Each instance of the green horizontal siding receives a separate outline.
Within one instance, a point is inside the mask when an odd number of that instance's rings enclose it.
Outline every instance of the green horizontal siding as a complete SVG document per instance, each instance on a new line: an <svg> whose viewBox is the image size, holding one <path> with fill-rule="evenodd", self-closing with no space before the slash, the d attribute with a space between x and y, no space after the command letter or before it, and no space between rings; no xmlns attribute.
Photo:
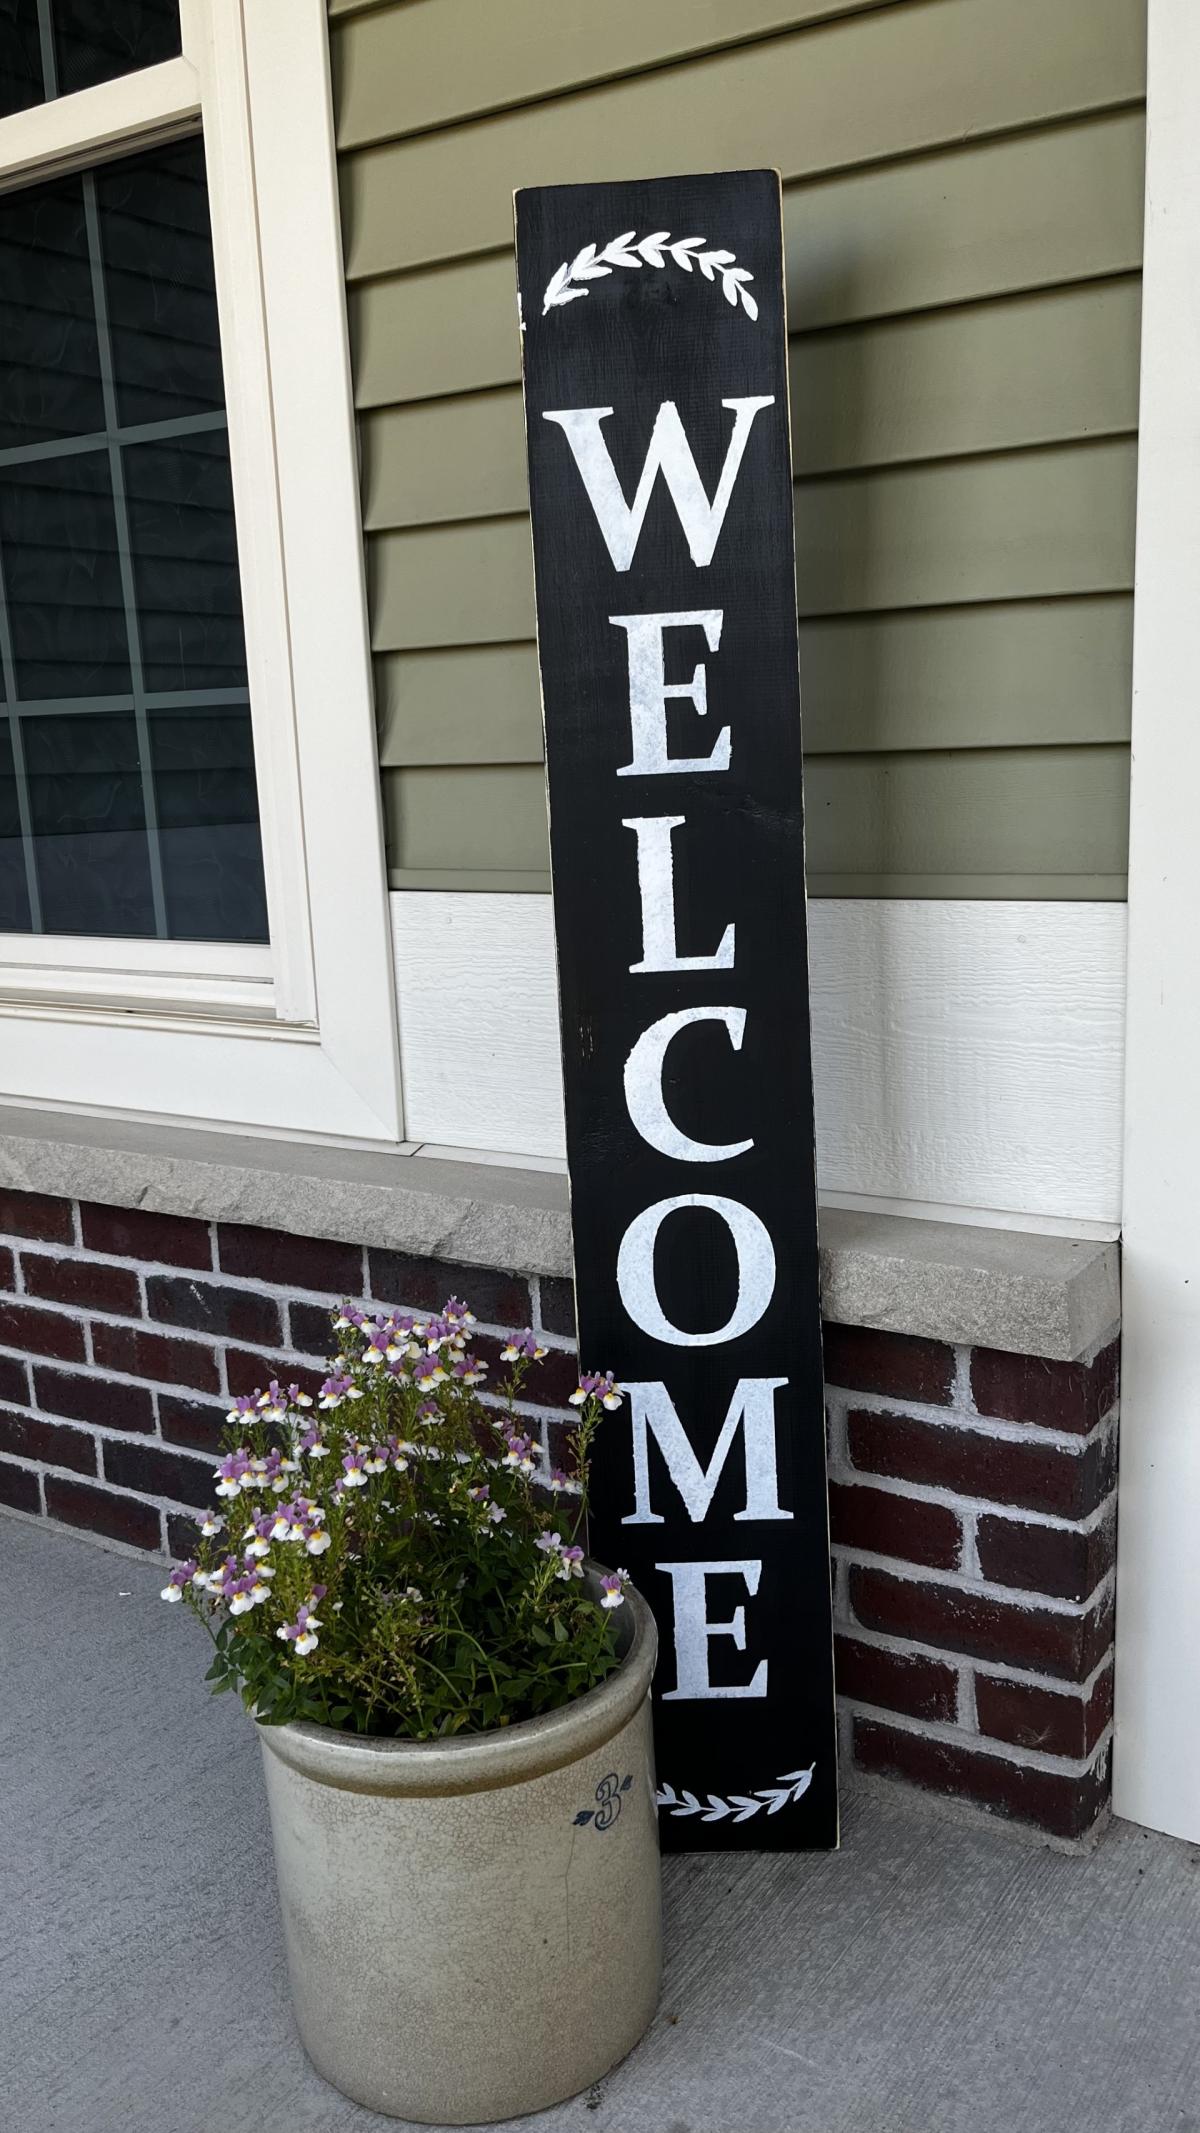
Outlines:
<svg viewBox="0 0 1200 2133"><path fill-rule="evenodd" d="M855 172L784 190L784 217L789 313L794 329L809 330L949 306L1006 293L1035 291L1140 268L1145 117L1133 109ZM350 290L357 404L366 409L519 381L514 262L507 252L374 280Z"/></svg>
<svg viewBox="0 0 1200 2133"><path fill-rule="evenodd" d="M497 115L351 153L343 164L348 227L347 266L353 280L509 245L513 190L519 185L623 178L651 152L655 169L693 169L700 143L707 168L774 165L787 181L932 149L972 134L998 133L1136 100L1144 95L1144 0L905 0L889 6ZM496 43L508 37L521 0L492 10Z"/></svg>
<svg viewBox="0 0 1200 2133"><path fill-rule="evenodd" d="M524 0L518 12L508 0L406 0L334 40L334 57L338 75L338 143L345 148L386 141L604 80L615 72L630 74L739 41L748 41L879 4L879 0L735 0L654 0ZM509 5L512 34L496 35L497 9Z"/></svg>
<svg viewBox="0 0 1200 2133"><path fill-rule="evenodd" d="M1124 887L1141 238L1144 0L608 0L391 0L330 0L382 771L392 880L396 885L527 889L547 886L547 852L511 235L513 185L623 175L632 169L693 167L700 139L707 167L774 162L784 174L810 888L822 895L1119 897Z"/></svg>
<svg viewBox="0 0 1200 2133"><path fill-rule="evenodd" d="M804 622L800 631L804 735L808 755L950 748L1067 746L1128 742L1130 720L1133 600L1126 594L896 612ZM380 756L383 766L541 762L541 710L535 646L530 642L395 653L377 662ZM719 680L714 668L713 699L719 703Z"/></svg>
<svg viewBox="0 0 1200 2133"><path fill-rule="evenodd" d="M1075 439L1132 435L1137 421L1140 284L1135 276L1033 296L1019 297L792 339L790 363L793 461L797 476L1002 451ZM369 531L521 512L527 497L523 414L518 386L380 409L364 418L364 519Z"/></svg>
<svg viewBox="0 0 1200 2133"><path fill-rule="evenodd" d="M1136 450L1126 439L889 469L795 485L799 609L802 616L1121 590L1132 588ZM523 515L474 519L378 535L371 545L375 645L382 650L529 639L535 626L529 520Z"/></svg>
<svg viewBox="0 0 1200 2133"><path fill-rule="evenodd" d="M1122 746L813 757L806 771L806 861L813 892L826 895L1031 895L1066 898L1119 893L1127 858L1128 754ZM548 840L542 771L534 766L474 766L451 775L426 767L384 771L385 814L394 849L405 854L398 885L439 885L450 854L459 872L522 871L524 885L549 888Z"/></svg>

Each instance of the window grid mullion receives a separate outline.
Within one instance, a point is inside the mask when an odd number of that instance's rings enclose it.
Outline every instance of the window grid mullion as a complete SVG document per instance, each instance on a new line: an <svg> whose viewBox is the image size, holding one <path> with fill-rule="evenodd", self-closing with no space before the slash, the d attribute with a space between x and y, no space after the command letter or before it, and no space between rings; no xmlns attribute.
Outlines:
<svg viewBox="0 0 1200 2133"><path fill-rule="evenodd" d="M31 930L34 934L43 932L40 890L37 872L29 789L24 753L24 741L16 706L16 668L9 617L2 545L0 545L0 673L3 679L6 702L4 708L9 732Z"/></svg>
<svg viewBox="0 0 1200 2133"><path fill-rule="evenodd" d="M37 0L38 28L45 97L47 101L56 100L58 95L57 65L55 55L50 0Z"/></svg>
<svg viewBox="0 0 1200 2133"><path fill-rule="evenodd" d="M94 172L84 172L82 181L101 385L104 405L117 552L124 609L156 937L169 936L156 794L154 789L150 734L134 582L128 510L116 396Z"/></svg>
<svg viewBox="0 0 1200 2133"><path fill-rule="evenodd" d="M146 442L171 441L180 436L227 429L227 413L224 409L190 416L174 416L152 423L118 426L114 432L98 431L0 449L0 466L32 464L40 460L68 457L103 449L112 441L123 446Z"/></svg>

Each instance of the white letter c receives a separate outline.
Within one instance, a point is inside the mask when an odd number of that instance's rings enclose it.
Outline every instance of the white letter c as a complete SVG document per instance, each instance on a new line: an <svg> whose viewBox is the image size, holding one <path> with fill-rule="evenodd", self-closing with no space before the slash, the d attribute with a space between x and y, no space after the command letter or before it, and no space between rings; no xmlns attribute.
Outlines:
<svg viewBox="0 0 1200 2133"><path fill-rule="evenodd" d="M728 1160L753 1148L752 1137L735 1143L717 1144L697 1141L680 1130L667 1112L662 1086L666 1052L674 1036L684 1027L707 1020L720 1022L726 1027L733 1050L741 1050L747 1010L726 1006L704 1005L665 1015L646 1029L630 1051L624 1070L624 1088L629 1117L647 1145L675 1160L708 1163Z"/></svg>

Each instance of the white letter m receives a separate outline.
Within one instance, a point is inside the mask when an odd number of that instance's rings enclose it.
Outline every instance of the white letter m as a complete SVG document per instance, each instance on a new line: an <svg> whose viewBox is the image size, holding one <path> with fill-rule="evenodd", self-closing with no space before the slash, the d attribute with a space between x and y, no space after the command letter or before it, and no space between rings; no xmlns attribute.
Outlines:
<svg viewBox="0 0 1200 2133"><path fill-rule="evenodd" d="M789 1382L786 1378L740 1378L734 1390L722 1428L707 1468L700 1465L665 1385L659 1382L626 1383L631 1409L636 1507L621 1523L645 1525L665 1522L651 1508L647 1436L652 1432L692 1522L704 1522L740 1426L744 1428L746 1475L746 1508L734 1514L736 1520L789 1520L794 1514L779 1507L774 1393Z"/></svg>

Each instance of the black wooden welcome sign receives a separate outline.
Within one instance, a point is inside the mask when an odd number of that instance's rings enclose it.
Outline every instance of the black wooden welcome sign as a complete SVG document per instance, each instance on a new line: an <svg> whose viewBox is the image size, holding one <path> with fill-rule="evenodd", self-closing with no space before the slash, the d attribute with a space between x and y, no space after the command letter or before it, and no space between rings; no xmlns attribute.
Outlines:
<svg viewBox="0 0 1200 2133"><path fill-rule="evenodd" d="M656 1612L662 1638L656 1731L663 1843L676 1847L798 1848L836 1843L837 1805L807 971L794 557L779 179L763 171L519 191L515 209L581 1362L615 1372L629 1396L602 1436L594 1474L593 1548L628 1569Z"/></svg>

